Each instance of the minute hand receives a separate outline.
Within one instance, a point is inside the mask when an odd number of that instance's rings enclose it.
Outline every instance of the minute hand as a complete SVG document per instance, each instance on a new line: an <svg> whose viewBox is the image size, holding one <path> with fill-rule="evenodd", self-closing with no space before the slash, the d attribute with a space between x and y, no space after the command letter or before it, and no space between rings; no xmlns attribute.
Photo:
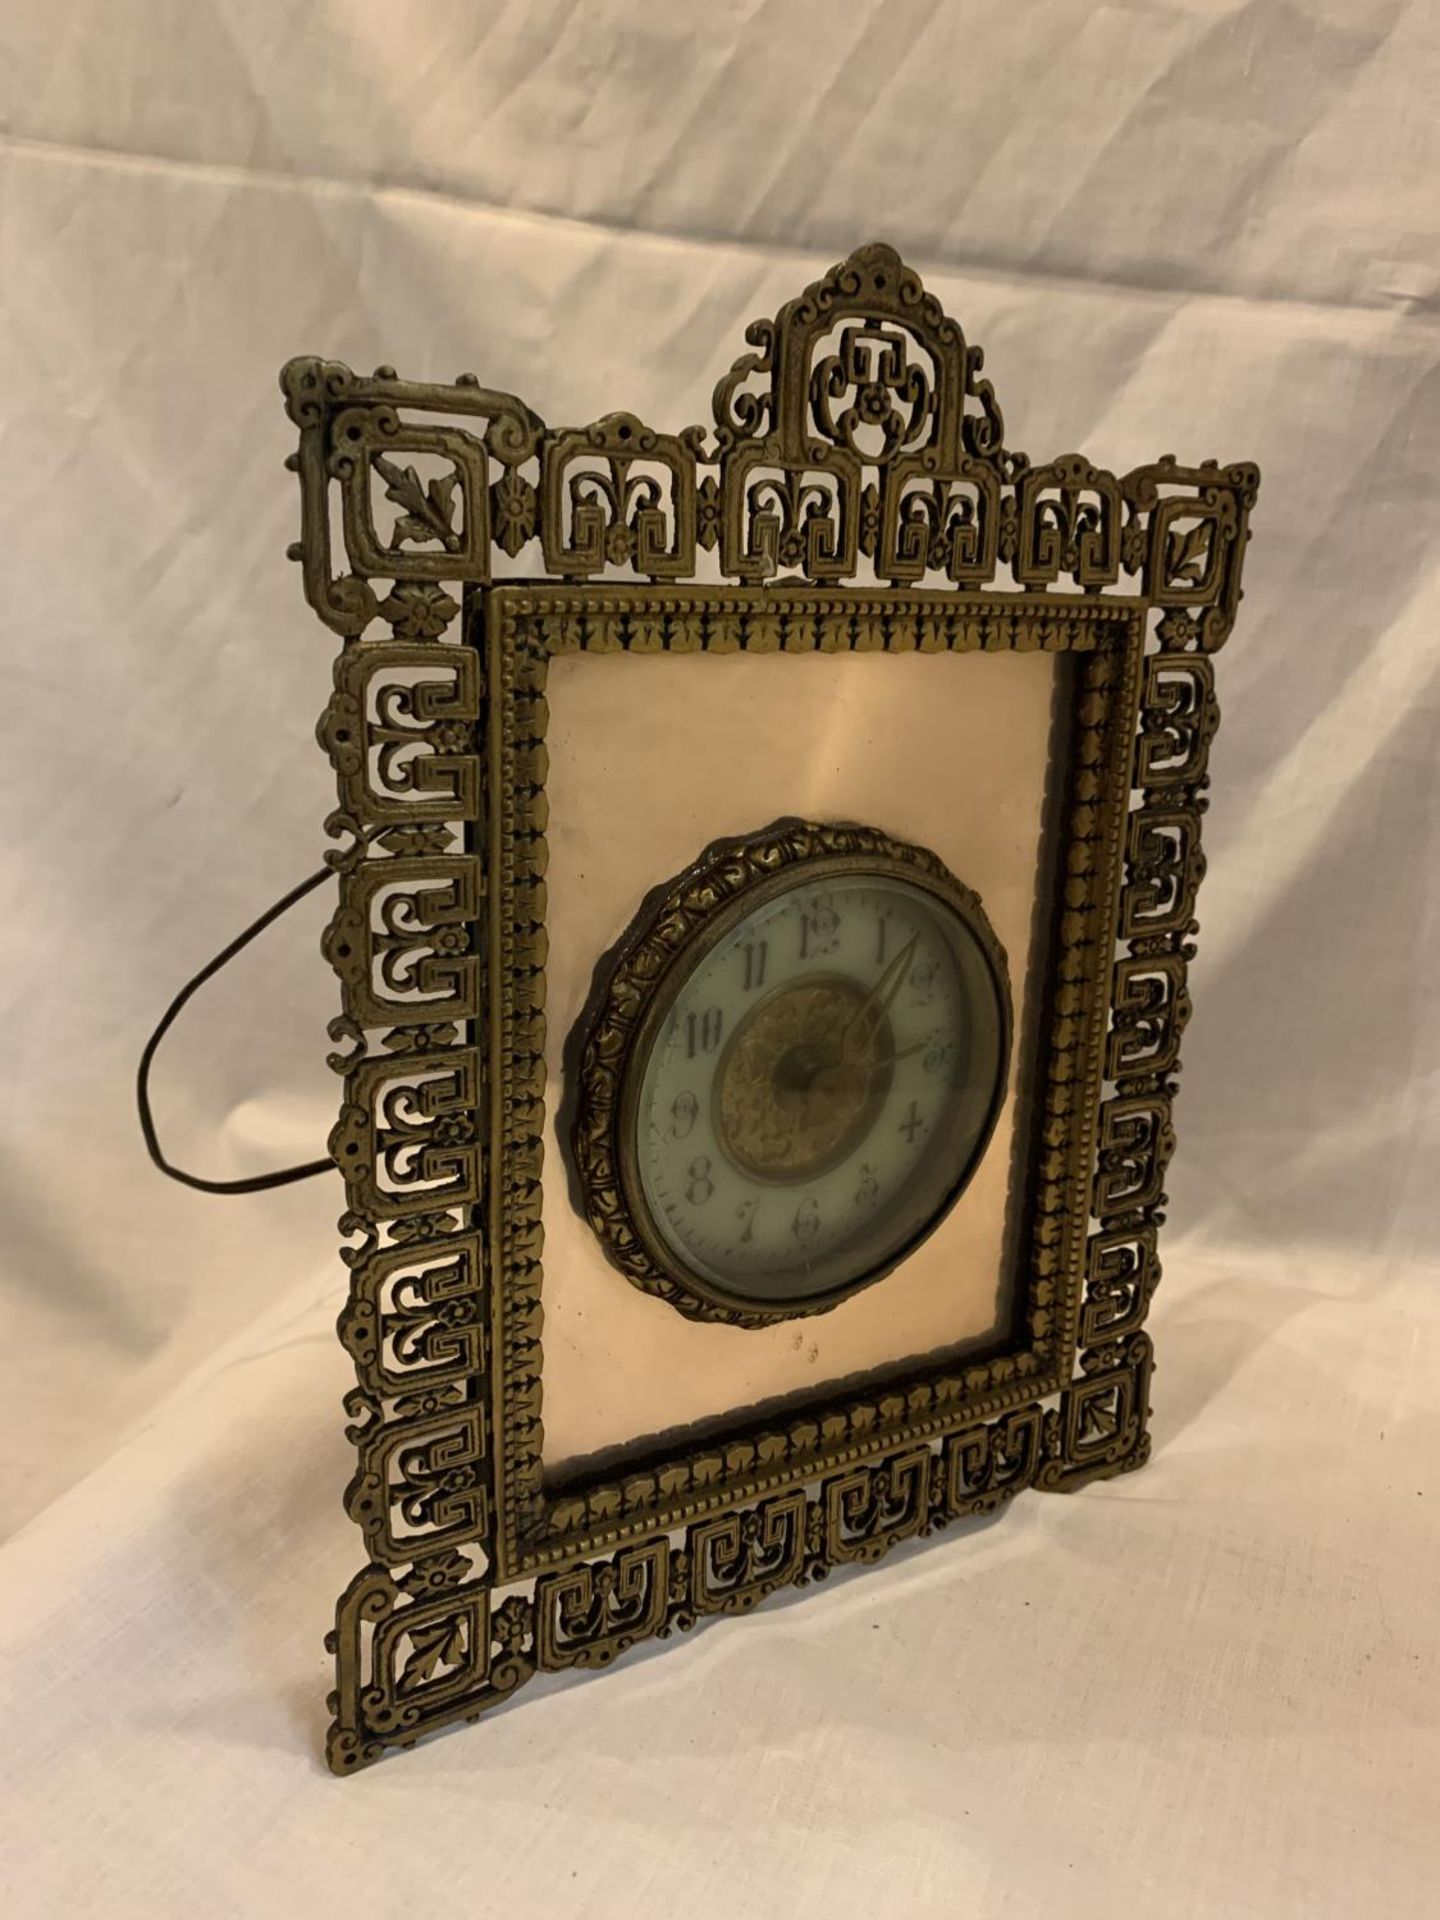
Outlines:
<svg viewBox="0 0 1440 1920"><path fill-rule="evenodd" d="M850 1064L862 1054L899 991L907 974L919 940L918 932L895 956L876 981L843 1030L840 1042L842 1063Z"/></svg>

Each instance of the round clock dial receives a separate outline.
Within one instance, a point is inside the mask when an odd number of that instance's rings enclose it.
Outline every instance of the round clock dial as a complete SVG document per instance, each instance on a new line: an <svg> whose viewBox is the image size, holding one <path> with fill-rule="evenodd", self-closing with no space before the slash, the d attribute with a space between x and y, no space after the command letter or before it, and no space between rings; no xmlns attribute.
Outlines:
<svg viewBox="0 0 1440 1920"><path fill-rule="evenodd" d="M638 946L676 948L631 1026L609 1127L621 1203L633 1240L620 1264L645 1285L637 1261L671 1282L670 1297L686 1311L686 1294L745 1320L816 1309L883 1275L926 1235L954 1203L985 1146L1003 1096L1009 1041L1009 1008L1002 953L975 898L931 856L868 830L798 826L718 849L693 871L686 900L697 897L697 878L712 869L720 884L698 898L715 902L686 935L684 917L660 910L647 943L643 919Z"/></svg>

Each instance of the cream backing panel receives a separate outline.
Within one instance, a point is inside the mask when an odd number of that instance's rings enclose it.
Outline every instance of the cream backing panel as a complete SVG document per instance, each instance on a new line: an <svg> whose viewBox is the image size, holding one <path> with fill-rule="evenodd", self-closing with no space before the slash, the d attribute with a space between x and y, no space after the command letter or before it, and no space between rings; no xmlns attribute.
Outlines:
<svg viewBox="0 0 1440 1920"><path fill-rule="evenodd" d="M932 849L980 896L1009 957L1018 1035L1022 1035L1056 666L1052 654L563 655L550 664L547 1111L544 1208L544 1425L548 1470L629 1441L993 1334L1003 1319L1001 1263L1014 1122L1013 1083L988 1153L963 1198L941 1227L896 1272L828 1314L756 1331L693 1323L639 1291L609 1265L572 1204L556 1126L565 1040L589 996L596 959L624 932L650 888L687 866L713 839L758 829L785 815L858 820Z"/></svg>

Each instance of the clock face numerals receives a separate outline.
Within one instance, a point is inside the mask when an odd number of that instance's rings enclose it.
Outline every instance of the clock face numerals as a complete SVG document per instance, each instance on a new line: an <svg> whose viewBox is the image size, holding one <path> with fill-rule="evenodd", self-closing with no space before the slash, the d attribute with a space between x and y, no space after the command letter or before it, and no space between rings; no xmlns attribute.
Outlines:
<svg viewBox="0 0 1440 1920"><path fill-rule="evenodd" d="M627 1067L626 1154L642 1216L668 1267L697 1281L709 1294L749 1306L809 1302L877 1277L923 1237L953 1203L983 1148L1002 1095L1008 1045L1008 1013L997 947L978 933L972 897L909 876L899 861L805 861L768 881L680 954L658 992Z"/></svg>

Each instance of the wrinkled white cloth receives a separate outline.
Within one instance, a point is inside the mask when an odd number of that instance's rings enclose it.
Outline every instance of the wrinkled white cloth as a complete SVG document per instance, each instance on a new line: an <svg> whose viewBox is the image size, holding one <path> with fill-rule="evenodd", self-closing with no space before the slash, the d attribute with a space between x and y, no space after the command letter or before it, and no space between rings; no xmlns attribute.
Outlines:
<svg viewBox="0 0 1440 1920"><path fill-rule="evenodd" d="M11 0L0 28L7 690L7 937L0 946L7 1081L0 1258L6 1324L0 1609L5 1704L0 1889L15 1916L276 1914L879 1915L1426 1915L1436 1910L1440 1374L1436 1247L1437 555L1440 551L1439 16L1428 0L1031 0L731 0L708 6L184 0ZM1116 471L1159 454L1259 460L1264 476L1239 630L1218 663L1222 709L1157 1334L1155 1460L1144 1473L1064 1500L1028 1495L999 1523L557 1689L342 1785L320 1771L329 1611L361 1548L343 1515L337 1180L228 1202L184 1192L149 1171L131 1113L134 1060L175 985L316 860L332 779L310 737L333 651L282 556L298 520L276 369L298 350L444 379L470 368L562 425L623 406L664 427L700 419L745 327L869 237L894 241L985 351L1013 444L1041 457L1078 447ZM336 1100L321 1057L336 990L315 949L323 894L253 948L176 1028L157 1074L161 1125L175 1155L221 1175L314 1156Z"/></svg>

